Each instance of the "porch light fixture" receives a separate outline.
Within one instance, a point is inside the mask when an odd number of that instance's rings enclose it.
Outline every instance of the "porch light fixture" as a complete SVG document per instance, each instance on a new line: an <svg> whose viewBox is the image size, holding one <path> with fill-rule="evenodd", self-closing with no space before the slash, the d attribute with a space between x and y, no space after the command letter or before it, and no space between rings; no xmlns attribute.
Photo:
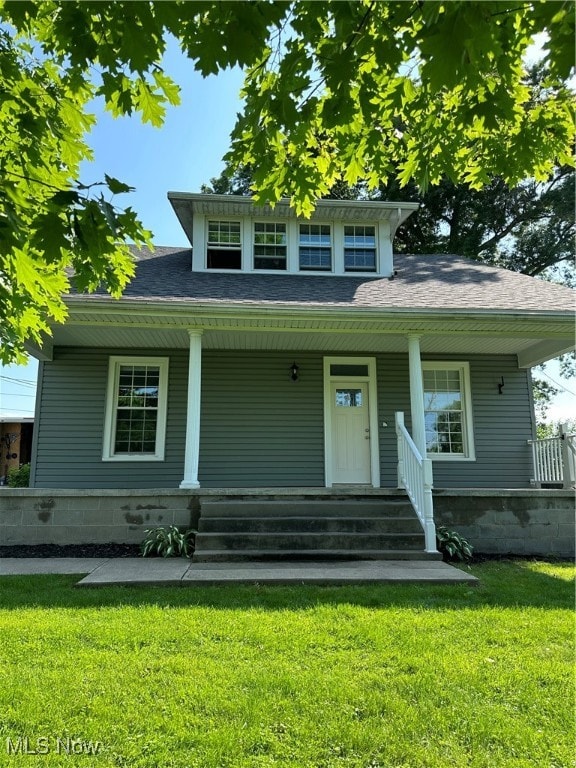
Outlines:
<svg viewBox="0 0 576 768"><path fill-rule="evenodd" d="M290 377L293 382L294 382L298 381L299 375L299 367L296 362L295 363L294 361L290 367Z"/></svg>
<svg viewBox="0 0 576 768"><path fill-rule="evenodd" d="M505 385L504 379L502 375L500 383L498 383L498 390L500 395L504 394L503 393L503 389Z"/></svg>

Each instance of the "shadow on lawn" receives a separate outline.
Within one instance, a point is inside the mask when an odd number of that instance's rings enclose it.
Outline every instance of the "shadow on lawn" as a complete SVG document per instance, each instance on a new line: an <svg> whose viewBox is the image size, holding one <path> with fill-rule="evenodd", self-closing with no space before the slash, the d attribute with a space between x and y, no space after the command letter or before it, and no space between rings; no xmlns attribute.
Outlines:
<svg viewBox="0 0 576 768"><path fill-rule="evenodd" d="M458 610L491 605L501 607L572 608L574 604L574 565L564 561L553 564L560 576L536 570L535 561L502 560L473 566L470 570L481 580L479 586L386 584L380 585L330 587L308 586L270 586L250 585L207 587L112 587L75 589L79 576L61 575L0 577L0 609L21 609L26 607L75 608L156 605L169 608L180 608L198 606L237 610L257 609L264 610L305 610L314 606L346 604L368 607L404 607L422 610L431 609Z"/></svg>

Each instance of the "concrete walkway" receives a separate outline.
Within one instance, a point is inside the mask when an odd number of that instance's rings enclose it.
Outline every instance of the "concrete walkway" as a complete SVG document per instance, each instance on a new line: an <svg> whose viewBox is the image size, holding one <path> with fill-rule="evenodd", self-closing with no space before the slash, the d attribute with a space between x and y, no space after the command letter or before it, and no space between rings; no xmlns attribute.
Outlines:
<svg viewBox="0 0 576 768"><path fill-rule="evenodd" d="M0 562L0 575L61 574L88 574L78 582L78 586L89 587L118 585L197 586L232 584L296 585L301 584L332 585L395 583L462 584L476 585L479 581L469 573L437 560L424 561L404 560L319 562L249 562L227 563L192 563L186 559L138 558L93 559L89 558L2 558Z"/></svg>

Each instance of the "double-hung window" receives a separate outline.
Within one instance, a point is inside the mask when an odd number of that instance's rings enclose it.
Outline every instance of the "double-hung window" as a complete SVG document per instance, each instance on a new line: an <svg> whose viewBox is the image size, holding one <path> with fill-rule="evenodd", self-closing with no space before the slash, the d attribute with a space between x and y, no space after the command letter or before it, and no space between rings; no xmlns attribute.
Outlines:
<svg viewBox="0 0 576 768"><path fill-rule="evenodd" d="M358 271L367 272L372 272L376 271L376 231L375 226L357 225L344 225L344 265L345 271L350 272Z"/></svg>
<svg viewBox="0 0 576 768"><path fill-rule="evenodd" d="M164 460L167 395L168 358L138 358L110 357L103 455L103 460Z"/></svg>
<svg viewBox="0 0 576 768"><path fill-rule="evenodd" d="M241 225L239 221L217 220L209 220L207 227L207 260L206 265L208 269L233 269L238 270L242 268Z"/></svg>
<svg viewBox="0 0 576 768"><path fill-rule="evenodd" d="M471 404L469 369L468 362L422 362L423 375L425 422L427 454L431 458L454 459L474 459L474 449Z"/></svg>
<svg viewBox="0 0 576 768"><path fill-rule="evenodd" d="M254 269L259 270L286 270L287 262L287 236L285 223L273 222L262 223L256 222L254 226Z"/></svg>
<svg viewBox="0 0 576 768"><path fill-rule="evenodd" d="M330 225L312 224L299 224L299 265L301 270L307 270L330 271L332 268L332 238Z"/></svg>

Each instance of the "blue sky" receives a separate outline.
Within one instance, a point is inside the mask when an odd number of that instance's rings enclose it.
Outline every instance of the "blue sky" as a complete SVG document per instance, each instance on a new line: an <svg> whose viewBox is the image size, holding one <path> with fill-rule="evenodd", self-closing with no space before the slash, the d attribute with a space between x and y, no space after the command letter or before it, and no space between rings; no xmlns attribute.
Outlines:
<svg viewBox="0 0 576 768"><path fill-rule="evenodd" d="M146 227L153 231L156 245L187 246L187 240L167 200L167 191L198 192L201 185L220 173L224 166L221 159L229 145L229 135L240 107L239 94L242 82L242 72L234 70L204 79L194 71L192 64L172 44L165 59L164 68L182 87L182 103L180 107L169 108L163 127L159 129L141 123L138 117L114 119L102 110L95 109L98 121L88 140L94 152L94 161L83 165L81 179L85 184L103 180L105 172L136 188L135 192L115 197L114 204L133 207ZM0 370L0 416L8 414L33 416L35 383L37 367L36 361L31 361L28 366L9 366ZM569 390L558 396L550 412L551 420L576 419L576 382L561 381L557 364L550 364L546 373Z"/></svg>

